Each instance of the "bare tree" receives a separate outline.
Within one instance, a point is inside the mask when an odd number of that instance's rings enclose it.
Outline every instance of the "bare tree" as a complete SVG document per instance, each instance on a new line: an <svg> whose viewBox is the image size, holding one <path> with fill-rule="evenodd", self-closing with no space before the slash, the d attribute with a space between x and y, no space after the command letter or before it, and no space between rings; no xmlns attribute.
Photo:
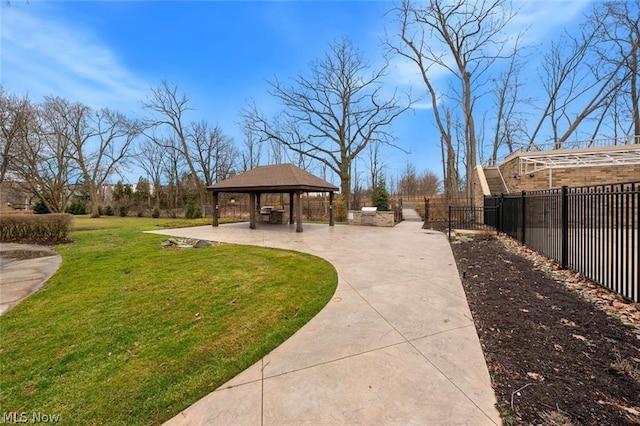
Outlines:
<svg viewBox="0 0 640 426"><path fill-rule="evenodd" d="M620 74L623 85L619 93L621 97L626 99L627 111L624 112L630 116L634 135L640 139L640 70L639 66L640 56L640 0L630 0L626 1L608 1L595 4L588 18L589 22L595 22L595 27L599 30L596 34L598 42L595 47L603 61L612 65L621 64ZM638 139L635 143L640 143Z"/></svg>
<svg viewBox="0 0 640 426"><path fill-rule="evenodd" d="M70 132L71 142L74 148L78 167L82 174L83 183L91 199L91 217L99 217L102 204L100 190L111 176L120 172L131 153L132 143L142 130L142 126L139 122L130 119L118 112L108 109L104 109L94 112L88 107L79 103L73 104L66 103L67 112L66 117Z"/></svg>
<svg viewBox="0 0 640 426"><path fill-rule="evenodd" d="M280 100L285 109L280 116L271 120L260 114L255 106L243 111L252 131L261 136L262 140L274 141L296 153L305 155L327 166L338 175L344 202L350 199L352 163L369 144L376 142L393 145L394 138L388 131L389 124L412 104L410 98L402 105L397 94L385 95L382 80L386 73L386 66L374 71L348 39L330 43L328 51L322 59L314 61L310 66L309 76L300 75L293 79L291 86L276 79L271 84L272 90L271 94Z"/></svg>
<svg viewBox="0 0 640 426"><path fill-rule="evenodd" d="M351 198L347 205L351 208L356 210L362 208L362 203L364 192L362 181L362 173L358 167L359 161L356 160L352 162L351 181L352 186L350 194Z"/></svg>
<svg viewBox="0 0 640 426"><path fill-rule="evenodd" d="M13 94L9 94L5 92L4 87L0 85L0 183L4 181L8 171L10 171L16 154L15 151L21 139L24 139L25 135L29 130L27 127L33 113L33 106L26 96L21 98Z"/></svg>
<svg viewBox="0 0 640 426"><path fill-rule="evenodd" d="M166 143L162 146L168 153L175 150L180 159L172 155L172 163L170 167L172 171L171 182L175 182L176 188L187 183L193 186L201 205L206 204L207 200L205 188L219 180L227 178L237 168L237 159L239 155L231 138L223 133L222 129L218 126L211 128L206 121L194 122L186 122L185 113L191 109L188 105L188 98L183 94L179 94L177 86L173 86L163 80L158 88L151 88L151 93L144 106L152 115L148 120L150 127L159 131L163 129L169 131L169 135L162 138L153 138L158 143ZM173 176L179 161L184 163L188 169L187 178Z"/></svg>
<svg viewBox="0 0 640 426"><path fill-rule="evenodd" d="M506 69L495 78L492 93L494 97L494 110L496 114L495 121L490 159L491 164L495 164L497 160L499 150L506 145L508 154L514 151L516 142L523 136L524 127L523 120L518 108L526 100L521 97L520 90L523 85L520 79L520 73L523 64L519 55L521 51L519 39L514 43L513 52L510 56Z"/></svg>
<svg viewBox="0 0 640 426"><path fill-rule="evenodd" d="M427 171L420 175L417 172L414 165L408 162L398 181L398 191L401 195L406 196L410 199L418 197L418 196L423 197L437 193L440 183L438 177L433 173Z"/></svg>
<svg viewBox="0 0 640 426"><path fill-rule="evenodd" d="M413 3L409 0L403 0L401 6L396 9L399 26L400 44L388 39L387 44L391 51L409 60L416 65L431 97L436 124L440 132L449 167L453 160L448 157L456 153L452 141L448 117L440 95L435 85L435 79L444 72L452 78L452 92L463 114L466 157L466 173L468 181L476 164L477 148L476 126L474 120L474 106L479 94L479 88L486 84L487 72L492 64L497 60L504 57L501 53L509 38L503 34L505 27L514 15L506 0L456 0L452 1L434 0ZM451 190L452 183L450 175L445 190ZM472 187L468 183L469 196Z"/></svg>
<svg viewBox="0 0 640 426"><path fill-rule="evenodd" d="M616 140L620 140L623 136L633 134L634 130L634 122L628 119L628 112L634 110L632 106L628 104L628 99L621 96L616 96L608 106L606 113L602 115L602 126L608 130L607 133L611 135ZM636 138L636 143L638 143Z"/></svg>
<svg viewBox="0 0 640 426"><path fill-rule="evenodd" d="M270 164L281 164L286 161L287 156L285 150L284 146L275 140L269 140L268 160Z"/></svg>
<svg viewBox="0 0 640 426"><path fill-rule="evenodd" d="M232 138L222 133L222 131L217 125L209 134L210 143L214 146L213 155L215 156L214 169L214 174L212 182L217 182L228 178L237 172L239 164L240 153L236 147Z"/></svg>
<svg viewBox="0 0 640 426"><path fill-rule="evenodd" d="M428 171L419 176L418 183L418 191L421 195L426 196L432 195L437 193L440 186L440 182L437 176L433 173Z"/></svg>
<svg viewBox="0 0 640 426"><path fill-rule="evenodd" d="M233 139L223 133L222 129L218 126L211 128L205 120L200 122L191 124L188 139L188 154L193 156L193 162L199 177L207 186L211 185L221 180L226 179L235 168L239 154L233 143Z"/></svg>
<svg viewBox="0 0 640 426"><path fill-rule="evenodd" d="M244 171L250 170L260 165L262 152L262 143L257 135L252 132L249 124L245 121L243 124L244 137L243 142L244 148L241 153L242 165L241 169Z"/></svg>
<svg viewBox="0 0 640 426"><path fill-rule="evenodd" d="M153 196L155 209L160 207L160 197L159 197L163 174L166 168L165 159L165 148L161 147L166 143L159 143L154 140L157 136L153 135L151 137L147 136L145 140L138 145L134 155L134 161L144 171L148 177L152 186L150 190Z"/></svg>
<svg viewBox="0 0 640 426"><path fill-rule="evenodd" d="M189 140L189 125L184 116L187 111L191 109L188 105L189 101L185 94L179 94L177 86L172 85L163 79L159 87L153 88L147 100L143 105L152 115L148 120L149 126L155 128L163 127L167 129L171 132L170 140L177 142L176 145L166 146L164 148L177 150L182 156L193 179L202 202L204 203L205 189L205 184L199 175L195 160L195 156L191 156Z"/></svg>
<svg viewBox="0 0 640 426"><path fill-rule="evenodd" d="M370 175L370 187L374 188L379 179L384 173L383 171L385 167L384 161L382 160L381 149L381 144L376 142L369 145L368 150L369 167Z"/></svg>
<svg viewBox="0 0 640 426"><path fill-rule="evenodd" d="M13 107L1 112L4 149L10 144L12 161L12 170L21 180L26 188L43 202L51 212L63 212L69 200L80 186L90 195L93 216L98 216L101 200L100 189L109 177L117 172L128 154L129 148L139 131L139 124L125 118L122 114L106 109L94 112L87 105L71 102L61 97L47 97L42 105L32 106L27 99L10 98L2 96L2 102L7 101Z"/></svg>
<svg viewBox="0 0 640 426"><path fill-rule="evenodd" d="M398 191L400 194L409 198L412 198L418 195L418 178L415 166L411 163L407 163L407 164L398 182Z"/></svg>
<svg viewBox="0 0 640 426"><path fill-rule="evenodd" d="M561 148L566 141L579 130L582 124L597 114L605 115L614 99L621 93L621 89L630 76L624 70L624 60L618 57L616 61L605 61L602 56L595 54L600 43L599 36L603 31L604 23L596 20L588 20L578 37L565 32L557 41L553 42L550 51L544 55L540 71L540 79L546 96L544 106L533 130L529 135L529 144L534 145L546 125L556 148Z"/></svg>
<svg viewBox="0 0 640 426"><path fill-rule="evenodd" d="M49 211L58 213L64 211L75 190L77 184L80 179L74 160L76 154L68 130L65 113L59 98L47 98L43 105L35 106L29 110L25 127L16 146L13 170L27 190L36 196L46 206Z"/></svg>
<svg viewBox="0 0 640 426"><path fill-rule="evenodd" d="M448 197L458 192L460 184L460 175L458 165L458 157L461 153L455 148L453 141L452 128L453 126L450 108L446 108L444 112L445 121L444 125L441 129L441 142L440 144L445 186L445 196ZM436 109L435 113L440 118L440 113Z"/></svg>
<svg viewBox="0 0 640 426"><path fill-rule="evenodd" d="M161 147L164 148L164 173L167 184L167 207L174 209L174 216L176 213L175 209L182 207L183 203L183 196L186 191L183 187L183 181L182 177L187 174L188 170L183 157L178 146L180 143L170 138L158 138L157 141L161 143Z"/></svg>
<svg viewBox="0 0 640 426"><path fill-rule="evenodd" d="M397 182L398 180L397 176L395 179L392 175L389 179L389 183L388 184L390 193L396 195L401 195L399 192L398 186Z"/></svg>

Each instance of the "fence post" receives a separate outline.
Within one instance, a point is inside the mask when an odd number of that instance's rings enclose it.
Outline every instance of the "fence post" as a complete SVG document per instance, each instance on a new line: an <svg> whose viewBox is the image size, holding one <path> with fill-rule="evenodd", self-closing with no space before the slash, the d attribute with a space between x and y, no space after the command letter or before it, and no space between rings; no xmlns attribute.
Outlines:
<svg viewBox="0 0 640 426"><path fill-rule="evenodd" d="M429 198L428 200L425 196L424 198L425 204L425 213L424 211L425 222L428 222L429 220Z"/></svg>
<svg viewBox="0 0 640 426"><path fill-rule="evenodd" d="M521 216L521 241L522 245L526 245L526 231L525 233L526 225L526 192L523 190L521 193L521 207L522 211Z"/></svg>
<svg viewBox="0 0 640 426"><path fill-rule="evenodd" d="M425 205L424 208L424 219L422 227L422 229L428 229L429 217L429 199L428 199L425 197L423 197Z"/></svg>
<svg viewBox="0 0 640 426"><path fill-rule="evenodd" d="M569 222L568 218L569 214L568 195L568 186L564 185L566 186L562 186L561 193L561 230L562 240L561 263L561 267L566 270L568 266L568 248Z"/></svg>
<svg viewBox="0 0 640 426"><path fill-rule="evenodd" d="M451 240L451 236L452 218L452 205L448 206L448 223L449 221L448 228L448 238L450 242Z"/></svg>
<svg viewBox="0 0 640 426"><path fill-rule="evenodd" d="M498 199L498 219L497 217L498 230L500 233L504 233L503 226L503 209L504 193L501 193L501 194Z"/></svg>

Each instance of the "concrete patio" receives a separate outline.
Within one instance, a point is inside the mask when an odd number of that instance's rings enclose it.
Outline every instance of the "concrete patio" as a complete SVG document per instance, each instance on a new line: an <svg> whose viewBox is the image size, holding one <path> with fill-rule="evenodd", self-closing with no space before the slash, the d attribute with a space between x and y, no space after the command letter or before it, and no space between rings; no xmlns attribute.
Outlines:
<svg viewBox="0 0 640 426"><path fill-rule="evenodd" d="M403 222L393 228L334 226L305 224L304 233L296 233L293 225L261 225L251 231L246 223L156 231L154 233L188 238L291 249L320 256L333 264L338 271L339 283L333 298L321 312L289 339L255 364L169 421L168 425L199 424L242 425L323 424L373 424L488 425L501 424L487 368L450 247L444 235L438 232L421 229L421 222Z"/></svg>
<svg viewBox="0 0 640 426"><path fill-rule="evenodd" d="M0 315L4 314L31 294L35 292L54 274L61 264L62 260L61 256L50 248L44 246L8 243L0 243Z"/></svg>

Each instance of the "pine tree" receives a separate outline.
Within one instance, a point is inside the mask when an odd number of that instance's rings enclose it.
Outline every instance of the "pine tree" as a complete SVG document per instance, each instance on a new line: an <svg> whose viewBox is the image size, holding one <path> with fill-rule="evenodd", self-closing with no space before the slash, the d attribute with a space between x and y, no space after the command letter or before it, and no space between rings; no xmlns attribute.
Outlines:
<svg viewBox="0 0 640 426"><path fill-rule="evenodd" d="M390 202L389 195L386 188L386 183L384 178L380 178L374 187L372 193L372 202L375 207L380 211L390 211Z"/></svg>

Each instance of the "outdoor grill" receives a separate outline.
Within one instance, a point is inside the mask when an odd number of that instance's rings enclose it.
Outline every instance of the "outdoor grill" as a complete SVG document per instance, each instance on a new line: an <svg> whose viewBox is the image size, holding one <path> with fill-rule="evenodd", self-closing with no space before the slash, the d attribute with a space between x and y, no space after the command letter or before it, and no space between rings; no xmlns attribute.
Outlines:
<svg viewBox="0 0 640 426"><path fill-rule="evenodd" d="M361 210L361 224L364 225L369 225L373 226L375 223L375 218L377 210L377 207L362 207Z"/></svg>
<svg viewBox="0 0 640 426"><path fill-rule="evenodd" d="M259 212L260 214L261 222L264 223L280 224L285 223L286 216L284 210L278 210L271 206L262 206Z"/></svg>
<svg viewBox="0 0 640 426"><path fill-rule="evenodd" d="M263 217L263 219L266 218L268 222L268 217L274 209L274 207L272 206L262 206L260 209L260 213Z"/></svg>

